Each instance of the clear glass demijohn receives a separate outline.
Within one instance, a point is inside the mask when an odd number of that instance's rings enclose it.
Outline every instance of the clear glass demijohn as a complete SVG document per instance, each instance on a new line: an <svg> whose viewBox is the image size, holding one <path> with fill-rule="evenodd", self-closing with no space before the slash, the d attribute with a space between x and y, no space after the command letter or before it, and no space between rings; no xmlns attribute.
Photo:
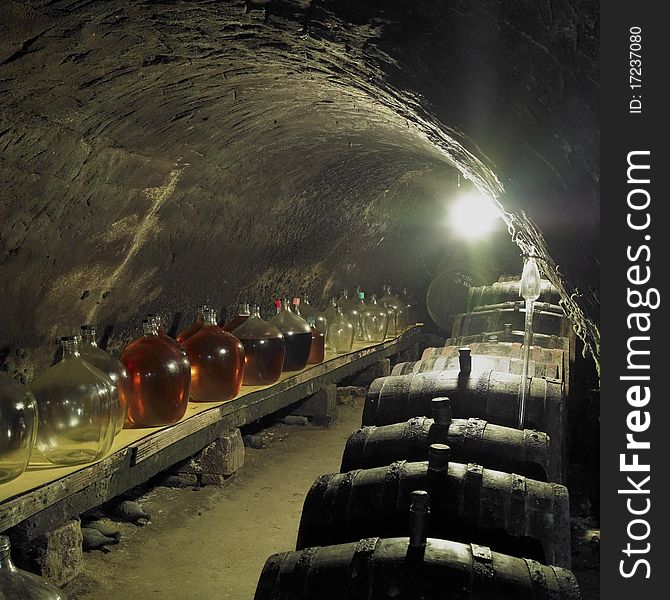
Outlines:
<svg viewBox="0 0 670 600"><path fill-rule="evenodd" d="M373 294L369 303L363 313L361 321L364 341L376 343L384 341L387 335L389 320L389 310L385 307L379 305L375 294Z"/></svg>
<svg viewBox="0 0 670 600"><path fill-rule="evenodd" d="M29 462L36 437L38 421L36 401L29 389L3 373L0 377L0 484L13 480L24 472Z"/></svg>
<svg viewBox="0 0 670 600"><path fill-rule="evenodd" d="M300 313L303 318L314 317L315 321L315 325L318 330L325 335L327 334L327 320L322 311L321 311L309 302L309 297L307 294L303 294L301 299L300 308Z"/></svg>
<svg viewBox="0 0 670 600"><path fill-rule="evenodd" d="M336 315L329 322L327 340L330 348L337 353L343 353L351 351L354 339L354 326L344 315L341 307L336 306Z"/></svg>
<svg viewBox="0 0 670 600"><path fill-rule="evenodd" d="M398 296L401 301L405 305L407 316L407 326L414 325L418 322L418 302L409 294L408 289L404 287L401 294Z"/></svg>
<svg viewBox="0 0 670 600"><path fill-rule="evenodd" d="M392 294L391 286L383 285L384 295L378 299L378 303L389 308L389 322L388 333L392 336L398 336L407 326L407 318L405 306L397 297Z"/></svg>
<svg viewBox="0 0 670 600"><path fill-rule="evenodd" d="M117 392L116 419L116 433L122 430L125 422L128 402L132 393L132 387L129 373L122 362L98 347L96 337L96 328L92 325L81 325L81 340L79 346L79 351L82 358L108 375L116 387Z"/></svg>
<svg viewBox="0 0 670 600"><path fill-rule="evenodd" d="M39 420L36 447L47 461L59 465L73 465L86 463L102 458L110 449L116 433L117 399L116 387L106 374L82 358L79 352L77 337L61 337L62 358L59 362L42 372L32 383L30 387L37 401Z"/></svg>
<svg viewBox="0 0 670 600"><path fill-rule="evenodd" d="M11 546L9 536L0 535L0 600L67 600L65 595L55 586L43 578L18 568L14 564L11 557Z"/></svg>

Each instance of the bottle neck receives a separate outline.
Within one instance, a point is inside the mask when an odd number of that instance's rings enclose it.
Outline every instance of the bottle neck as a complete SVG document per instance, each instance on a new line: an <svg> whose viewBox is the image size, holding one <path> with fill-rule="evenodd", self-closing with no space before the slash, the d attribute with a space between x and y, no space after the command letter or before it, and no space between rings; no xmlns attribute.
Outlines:
<svg viewBox="0 0 670 600"><path fill-rule="evenodd" d="M145 320L142 325L144 336L158 336L158 330L156 321L153 319L149 320Z"/></svg>
<svg viewBox="0 0 670 600"><path fill-rule="evenodd" d="M83 343L97 347L96 334L97 333L95 327L91 326L83 325L80 331L81 339Z"/></svg>
<svg viewBox="0 0 670 600"><path fill-rule="evenodd" d="M260 315L260 307L257 305L253 305L255 306L251 307L251 316L254 317L261 318Z"/></svg>
<svg viewBox="0 0 670 600"><path fill-rule="evenodd" d="M238 316L250 316L250 307L248 303L243 303L238 306Z"/></svg>
<svg viewBox="0 0 670 600"><path fill-rule="evenodd" d="M335 307L337 307L336 297L331 297L330 300L330 306Z"/></svg>
<svg viewBox="0 0 670 600"><path fill-rule="evenodd" d="M216 314L216 312L212 309L208 309L205 313L203 319L204 317L204 324L207 325L217 325Z"/></svg>
<svg viewBox="0 0 670 600"><path fill-rule="evenodd" d="M377 298L376 294L373 294L370 301L371 303L377 305L377 303L378 305Z"/></svg>
<svg viewBox="0 0 670 600"><path fill-rule="evenodd" d="M196 318L196 321L201 322L201 323L205 321L207 312L209 309L208 305L202 305L198 307Z"/></svg>
<svg viewBox="0 0 670 600"><path fill-rule="evenodd" d="M0 536L0 569L15 570L16 568L13 563L11 557L11 546L9 538L6 536Z"/></svg>
<svg viewBox="0 0 670 600"><path fill-rule="evenodd" d="M65 338L61 339L61 346L63 359L66 359L75 357L79 357L78 344L77 339L73 337L69 338Z"/></svg>
<svg viewBox="0 0 670 600"><path fill-rule="evenodd" d="M274 302L276 313L277 314L279 314L281 312L282 308L282 301L278 299Z"/></svg>

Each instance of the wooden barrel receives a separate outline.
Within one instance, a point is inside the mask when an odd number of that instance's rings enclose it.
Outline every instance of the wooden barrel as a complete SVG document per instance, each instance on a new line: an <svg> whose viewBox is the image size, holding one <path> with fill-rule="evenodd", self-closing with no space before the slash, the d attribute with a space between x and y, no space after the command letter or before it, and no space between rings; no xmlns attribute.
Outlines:
<svg viewBox="0 0 670 600"><path fill-rule="evenodd" d="M434 357L417 361L396 363L391 372L392 375L399 375L455 369L459 367L458 357ZM517 374L521 374L523 367L523 359L519 358L497 356L475 355L472 360L472 371L493 370L510 372ZM547 377L555 379L563 379L562 372L562 365L551 364L529 360L528 377Z"/></svg>
<svg viewBox="0 0 670 600"><path fill-rule="evenodd" d="M416 416L428 416L432 415L431 400L440 397L450 398L453 416L459 418L477 417L504 426L517 428L520 397L520 375L493 371L462 373L457 370L449 370L378 378L373 381L368 391L363 412L362 425L386 425L401 422ZM551 452L555 455L559 466L560 481L564 481L565 473L566 427L565 400L562 381L542 378L527 378L526 415L525 426L545 432L549 435Z"/></svg>
<svg viewBox="0 0 670 600"><path fill-rule="evenodd" d="M345 445L340 472L384 466L399 460L405 460L413 462L427 460L429 445L436 443L448 444L451 449L451 457L455 462L480 464L486 468L515 473L541 481L555 481L559 475L556 462L551 459L549 438L545 433L528 429L521 430L492 424L478 418L462 419L452 419L446 424L441 424L432 418L416 417L404 422L379 427L369 426L357 430L350 435Z"/></svg>
<svg viewBox="0 0 670 600"><path fill-rule="evenodd" d="M406 374L410 372L428 372L434 370L443 370L458 367L459 352L462 347L469 347L472 357L472 369L476 371L488 369L511 372L517 374L522 374L524 344L517 342L513 342L493 341L495 342L478 342L470 343L459 346L452 345L441 347L426 348L422 353L421 360L414 363L398 363L394 368L391 374L395 375ZM571 368L569 356L569 342L564 338L559 338L565 340L564 348L545 348L535 345L531 346L530 352L529 377L547 377L563 380L565 387L565 395L569 396ZM430 362L424 362L433 359L445 359L440 361ZM495 363L495 358L500 358L497 367Z"/></svg>
<svg viewBox="0 0 670 600"><path fill-rule="evenodd" d="M469 288L466 312L468 312L480 306L500 303L508 301L514 301L519 299L519 291L520 277L502 279L488 286L478 286ZM538 301L556 304L560 301L560 294L558 289L549 280L543 279L541 282L541 293Z"/></svg>
<svg viewBox="0 0 670 600"><path fill-rule="evenodd" d="M568 491L563 485L532 480L519 475L486 469L476 464L466 464L444 461L438 456L433 460L436 448L449 452L449 446L433 444L429 461L415 462L399 461L383 467L320 476L309 490L303 506L296 549L352 542L367 536L393 537L409 535L408 515L413 490L426 490L431 497L430 516L427 523L427 536L486 545L500 552L570 568L570 516Z"/></svg>
<svg viewBox="0 0 670 600"><path fill-rule="evenodd" d="M513 330L525 330L525 306L517 304L503 308L496 308L482 307L482 310L454 315L454 320L452 328L452 337L464 336L494 331L503 330L505 324L511 324ZM544 334L567 337L574 335L571 320L562 313L543 310L533 310L533 331Z"/></svg>
<svg viewBox="0 0 670 600"><path fill-rule="evenodd" d="M402 600L493 600L579 600L581 596L577 582L571 571L558 567L543 565L531 559L517 558L491 551L488 547L429 538L418 552L407 537L383 539L369 538L353 543L278 554L268 557L261 574L253 600L387 600L391 598Z"/></svg>
<svg viewBox="0 0 670 600"><path fill-rule="evenodd" d="M521 299L522 300L509 301L493 304L484 305L476 307L470 312L477 312L497 310L508 309L513 309L520 310L525 308L525 300ZM563 308L559 305L546 302L535 302L533 306L534 311L549 312L561 315L565 315Z"/></svg>
<svg viewBox="0 0 670 600"><path fill-rule="evenodd" d="M524 334L523 330L513 330L510 324L505 324L501 330L486 332L472 335L451 337L446 339L445 346L469 346L476 343L514 343L523 344L524 338ZM576 348L576 336L574 332L569 336L556 336L538 333L533 333L532 340L532 348L558 349L562 349L569 358L569 363L574 364Z"/></svg>

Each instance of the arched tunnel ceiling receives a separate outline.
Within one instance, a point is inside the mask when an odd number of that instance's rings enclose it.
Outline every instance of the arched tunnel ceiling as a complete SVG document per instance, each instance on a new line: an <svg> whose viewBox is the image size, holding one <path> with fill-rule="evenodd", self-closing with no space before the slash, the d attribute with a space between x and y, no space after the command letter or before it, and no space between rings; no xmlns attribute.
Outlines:
<svg viewBox="0 0 670 600"><path fill-rule="evenodd" d="M518 2L414 0L229 1L8 0L0 8L0 90L1 269L6 296L1 300L5 355L18 347L34 349L33 358L15 367L26 376L49 359L55 338L90 320L115 328L111 346L120 346L133 335L142 312L188 313L204 299L226 307L242 297L264 302L280 292L306 288L321 297L353 272L377 286L385 278L422 287L406 247L409 231L435 217L435 188L450 191L457 171L500 199L507 210L526 212L546 236L548 252L567 275L566 291L597 289L598 202L597 189L597 2ZM543 244L519 214L516 229L539 246ZM587 293L577 302L594 314L594 295ZM390 251L368 259L383 239Z"/></svg>

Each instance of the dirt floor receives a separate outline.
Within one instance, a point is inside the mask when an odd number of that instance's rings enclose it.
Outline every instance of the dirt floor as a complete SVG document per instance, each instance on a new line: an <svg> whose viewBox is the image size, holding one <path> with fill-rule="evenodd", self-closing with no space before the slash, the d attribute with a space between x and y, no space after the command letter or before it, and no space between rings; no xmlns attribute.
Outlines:
<svg viewBox="0 0 670 600"><path fill-rule="evenodd" d="M349 434L360 425L362 406L340 405L337 421L328 428L276 425L264 431L264 437L271 439L266 448L258 450L247 448L245 466L223 486L178 489L156 487L138 500L151 517L151 522L143 527L127 524L114 524L121 532L121 541L107 553L97 550L85 554L85 572L63 589L69 600L191 600L252 599L263 564L270 554L294 549L304 497L315 479L321 474L338 471L345 442Z"/></svg>
<svg viewBox="0 0 670 600"><path fill-rule="evenodd" d="M340 405L338 419L329 428L290 426L277 424L261 432L268 446L259 450L247 448L245 466L223 486L177 489L158 486L138 497L138 501L151 517L150 523L142 527L124 523L109 522L122 533L120 542L107 553L97 550L85 553L85 572L64 588L69 600L219 600L224 599L251 600L264 562L270 554L294 549L304 497L312 483L320 474L338 471L344 445L349 434L359 426L362 409L360 405ZM577 478L571 482L573 553L573 569L580 583L584 600L598 600L599 531L590 514L589 505L582 492L583 484Z"/></svg>

